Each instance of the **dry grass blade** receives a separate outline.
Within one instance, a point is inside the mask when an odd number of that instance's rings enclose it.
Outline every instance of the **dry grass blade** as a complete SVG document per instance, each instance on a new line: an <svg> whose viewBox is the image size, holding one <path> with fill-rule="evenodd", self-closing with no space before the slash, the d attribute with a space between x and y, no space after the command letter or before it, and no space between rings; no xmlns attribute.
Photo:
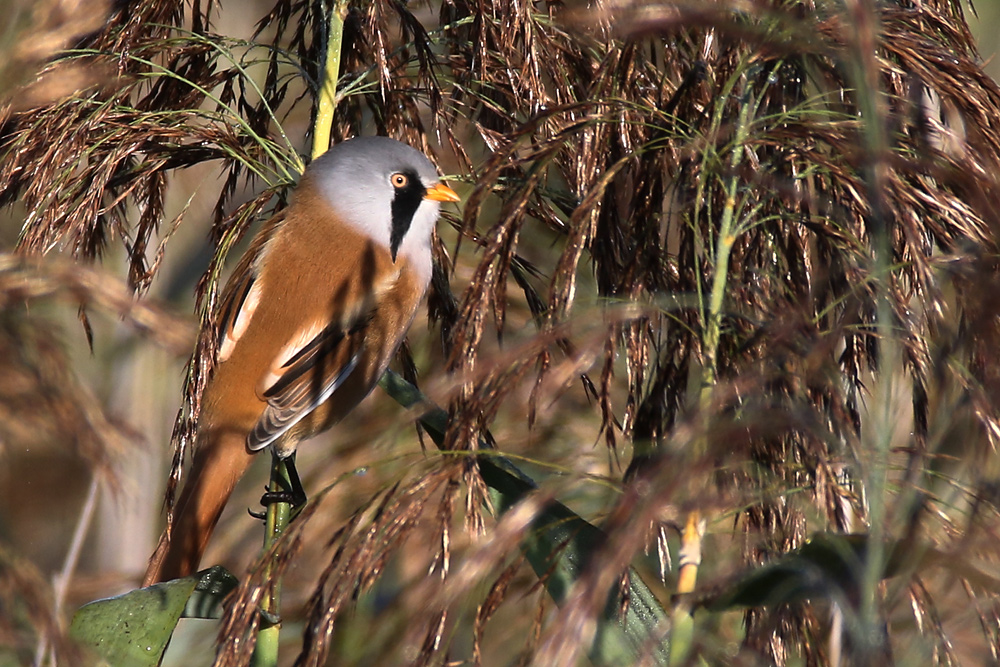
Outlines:
<svg viewBox="0 0 1000 667"><path fill-rule="evenodd" d="M0 67L0 127L11 112L46 105L81 90L105 83L113 76L113 71L99 66L88 67L82 63L65 62L55 58L61 51L72 45L73 41L99 30L109 9L109 3L102 0L46 0L42 2L26 2L15 0L5 3L5 31L0 40L0 53L2 60Z"/></svg>
<svg viewBox="0 0 1000 667"><path fill-rule="evenodd" d="M35 647L33 634L25 632L24 622L27 618L32 630L40 636L44 636L49 646L53 647L56 656L66 664L79 664L83 657L74 642L67 635L65 629L57 623L51 605L52 593L51 588L34 566L11 553L7 547L0 545L0 602L0 636L5 646L11 648L22 664L30 664Z"/></svg>
<svg viewBox="0 0 1000 667"><path fill-rule="evenodd" d="M409 541L415 539L415 530L432 531L439 535L440 552L433 561L429 575L442 579L448 572L448 533L453 518L448 510L459 487L452 482L461 467L450 463L425 472L406 484L388 489L372 498L367 505L358 509L347 523L322 546L328 562L321 572L308 606L309 622L303 635L302 648L296 661L297 665L323 665L329 654L335 624L345 611L379 579L391 558ZM216 665L245 665L253 649L253 632L259 622L258 603L268 582L259 580L263 567L241 585L220 631L221 648ZM324 492L313 497L300 520L292 524L276 546L275 580L281 577L290 560L302 546L302 532L331 494ZM421 622L414 630L428 629L431 633L422 650L429 657L444 648L440 641L441 625L433 620L428 623Z"/></svg>
<svg viewBox="0 0 1000 667"><path fill-rule="evenodd" d="M167 311L164 307L154 303L137 300L132 290L117 278L105 272L55 258L36 258L13 255L0 255L0 308L7 309L24 302L55 297L64 299L81 308L102 311L121 319L139 333L175 354L182 354L190 350L195 333L191 322Z"/></svg>
<svg viewBox="0 0 1000 667"><path fill-rule="evenodd" d="M133 293L123 282L107 273L53 258L47 259L0 255L0 306L4 375L0 412L4 415L1 443L12 451L16 447L31 449L32 444L60 439L67 443L115 488L118 483L112 471L112 463L137 436L130 428L107 415L94 396L82 386L73 373L72 366L50 324L30 313L30 303L63 299L83 311L87 309L119 318L141 335L179 355L189 348L195 332L190 323L151 303L137 301Z"/></svg>

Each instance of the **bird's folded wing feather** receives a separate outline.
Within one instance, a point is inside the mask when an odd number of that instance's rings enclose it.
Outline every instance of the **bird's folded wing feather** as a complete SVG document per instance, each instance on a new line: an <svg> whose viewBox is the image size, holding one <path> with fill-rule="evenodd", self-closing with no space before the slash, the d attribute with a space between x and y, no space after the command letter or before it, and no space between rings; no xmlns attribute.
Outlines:
<svg viewBox="0 0 1000 667"><path fill-rule="evenodd" d="M314 326L303 331L303 335L290 342L262 382L260 396L267 401L267 407L248 437L248 447L252 450L263 449L283 435L330 397L356 368L364 348L364 330L368 323L370 313L365 313L346 326L340 322L329 323L324 327Z"/></svg>
<svg viewBox="0 0 1000 667"><path fill-rule="evenodd" d="M259 289L255 289L256 282L254 272L246 271L241 274L236 274L233 282L223 297L220 309L220 314L218 328L218 340L217 361L226 361L232 353L236 343L245 331L259 302L260 293Z"/></svg>
<svg viewBox="0 0 1000 667"><path fill-rule="evenodd" d="M256 261L264 247L284 219L285 214L283 210L275 215L265 223L261 231L253 240L250 247L241 259L223 293L217 317L217 332L218 348L216 354L216 361L221 362L226 360L232 353L236 343L245 332L258 306L261 294L257 280Z"/></svg>

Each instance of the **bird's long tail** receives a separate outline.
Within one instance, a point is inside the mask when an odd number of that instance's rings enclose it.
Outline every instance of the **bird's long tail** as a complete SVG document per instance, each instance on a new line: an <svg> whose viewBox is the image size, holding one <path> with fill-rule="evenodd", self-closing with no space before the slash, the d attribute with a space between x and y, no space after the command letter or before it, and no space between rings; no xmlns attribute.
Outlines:
<svg viewBox="0 0 1000 667"><path fill-rule="evenodd" d="M175 506L173 524L171 530L165 530L150 560L143 582L144 586L189 575L197 571L203 553L224 507L237 483L251 462L253 456L246 450L244 434L230 432L206 434L198 439L194 459L180 496Z"/></svg>

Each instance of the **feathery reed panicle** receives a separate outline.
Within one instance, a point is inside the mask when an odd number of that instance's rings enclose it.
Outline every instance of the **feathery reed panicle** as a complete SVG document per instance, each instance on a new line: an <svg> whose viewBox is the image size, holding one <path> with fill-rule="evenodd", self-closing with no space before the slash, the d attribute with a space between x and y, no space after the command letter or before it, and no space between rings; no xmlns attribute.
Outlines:
<svg viewBox="0 0 1000 667"><path fill-rule="evenodd" d="M943 663L996 653L998 588L982 567L996 550L1000 372L996 372L1000 145L1000 88L984 74L960 2L611 2L591 6L494 0L349 3L333 136L386 133L425 150L472 188L461 213L437 238L429 320L441 333L435 346L414 329L410 350L442 371L423 385L449 412L441 452L401 471L385 460L355 464L385 473L334 523L345 479L317 496L276 547L274 573L289 585L297 570L314 572L285 612L305 626L297 665L323 664L340 645L349 610L412 561L423 571L391 589L403 611L372 613L406 639L393 647L369 646L363 655L428 665L463 656L486 663L502 617L518 632L517 660L571 665L583 655L606 607L629 608L627 579L644 573L653 544L667 554L684 517L700 511L709 525L698 594L678 604L716 604L741 578L804 551L812 534L841 536L849 554L887 554L873 586L862 582L866 561L816 594L754 599L735 630L721 611L696 628L731 641L725 649L696 634L688 651L710 662L822 663L840 657L862 663L916 655ZM216 4L145 2L112 13L45 66L50 71L87 65L104 74L68 98L2 111L0 203L18 202L26 212L17 252L34 255L59 250L85 262L99 261L117 244L128 258L124 281L141 297L150 287L182 217L163 227L169 174L206 161L225 175L208 236L214 254L195 291L203 332L186 373L186 402L176 424L173 494L214 354L213 310L225 259L257 219L279 209L301 163L304 104L320 88L325 38L325 3L276 0L248 42L211 32ZM530 593L555 576L527 577L520 548L550 499L567 495L604 533L553 613ZM477 463L495 450L524 456L555 479L501 518ZM262 565L245 578L223 623L219 664L242 664L250 653L266 582ZM342 467L375 439L363 424L327 460ZM971 600L981 637L965 632ZM155 314L129 310L139 328ZM416 363L406 358L407 378L417 380Z"/></svg>
<svg viewBox="0 0 1000 667"><path fill-rule="evenodd" d="M659 443L657 456L696 470L719 470L689 483L699 505L730 507L751 503L740 514L751 562L760 563L800 545L812 530L858 530L867 510L856 472L868 461L865 398L873 383L907 377L914 442L899 449L901 480L911 492L930 483L935 459L946 442L933 437L935 415L929 402L939 392L968 392L979 460L993 452L998 413L985 388L993 375L983 357L942 333L970 340L991 340L996 325L977 318L975 330L947 326L980 308L979 290L962 289L956 266L976 266L973 280L993 283L992 270L978 260L996 251L998 88L981 72L958 2L882 7L878 13L880 82L887 105L885 118L857 117L863 100L843 73L853 56L847 15L818 6L756 4L756 13L721 2L706 9L681 3L623 3L598 12L580 10L571 16L536 12L518 3L449 7L449 19L470 19L445 34L460 50L451 59L457 101L493 153L466 208L464 230L474 230L491 190L505 201L496 223L477 235L485 249L458 308L450 368L468 381L451 406L454 446L469 442L517 382L493 382L503 371L476 373L490 317L502 337L509 270L528 227L538 221L564 239L552 257L542 328L567 319L579 298L580 260L591 259L597 295L651 305L655 313L609 321L597 389L604 439L614 447L618 436ZM764 624L750 614L748 645L780 662L788 655L787 639L804 651L816 614L786 609ZM878 368L877 305L880 283L886 285L899 357L893 368ZM866 169L870 159L884 160L889 169L876 216ZM892 152L872 158L866 147L865 123L884 124ZM909 535L913 493L899 496L889 535ZM874 248L883 231L890 241L889 275L880 275ZM714 401L697 402L698 376L712 378ZM718 423L699 437L678 438L678 430ZM643 513L624 514L633 530L641 534ZM550 349L535 357L542 377L551 362ZM927 526L935 543L958 546L933 526ZM731 238L720 237L719 219L732 217ZM657 484L658 463L642 484ZM714 313L711 298L715 285L721 289ZM717 317L718 339L706 337Z"/></svg>

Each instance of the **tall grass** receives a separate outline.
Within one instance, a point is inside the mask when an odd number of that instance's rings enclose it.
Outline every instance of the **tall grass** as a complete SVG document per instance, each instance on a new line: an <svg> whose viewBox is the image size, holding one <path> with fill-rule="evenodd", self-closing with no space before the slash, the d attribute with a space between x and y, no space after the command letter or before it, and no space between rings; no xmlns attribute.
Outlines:
<svg viewBox="0 0 1000 667"><path fill-rule="evenodd" d="M592 6L456 0L418 5L372 0L347 10L333 140L386 133L428 151L468 197L440 228L427 325L416 325L397 367L449 414L441 451L420 450L417 416L376 397L333 435L302 448L313 504L288 536L277 569L284 578L286 627L293 627L298 664L446 662L569 664L582 659L612 591L624 591L629 565L690 630L673 659L744 664L943 663L997 660L997 392L1000 88L982 72L961 2L624 2ZM214 13L232 4L144 0L70 33L46 53L20 56L24 65L76 84L26 102L24 81L8 82L0 118L0 202L21 212L21 233L0 267L4 328L2 344L20 353L42 339L26 306L64 294L82 311L124 316L152 340L167 341L167 317L146 295L175 251L174 233L202 221L166 214L172 176L206 163L223 176L206 234L211 254L188 308L209 323L226 260L256 221L283 202L310 139L303 135L325 64L326 5L278 0L250 36L213 33ZM604 531L558 606L546 596L520 549L532 520L555 497ZM40 632L68 656L41 577L7 545L0 554L0 626L19 657L32 652ZM536 497L500 520L476 456L486 444L518 461L541 485ZM204 340L194 349L176 429L171 491L179 480L212 356ZM250 574L219 639L221 663L241 663L259 590ZM26 363L42 392L41 368L71 364L51 345ZM220 538L235 546L256 528L236 512ZM38 30L34 14L4 47L12 54ZM10 418L11 429L53 409L38 401ZM693 591L678 585L677 565L691 565ZM113 429L79 416L102 444ZM32 443L34 429L23 429L3 441ZM0 358L5 370L25 355Z"/></svg>

